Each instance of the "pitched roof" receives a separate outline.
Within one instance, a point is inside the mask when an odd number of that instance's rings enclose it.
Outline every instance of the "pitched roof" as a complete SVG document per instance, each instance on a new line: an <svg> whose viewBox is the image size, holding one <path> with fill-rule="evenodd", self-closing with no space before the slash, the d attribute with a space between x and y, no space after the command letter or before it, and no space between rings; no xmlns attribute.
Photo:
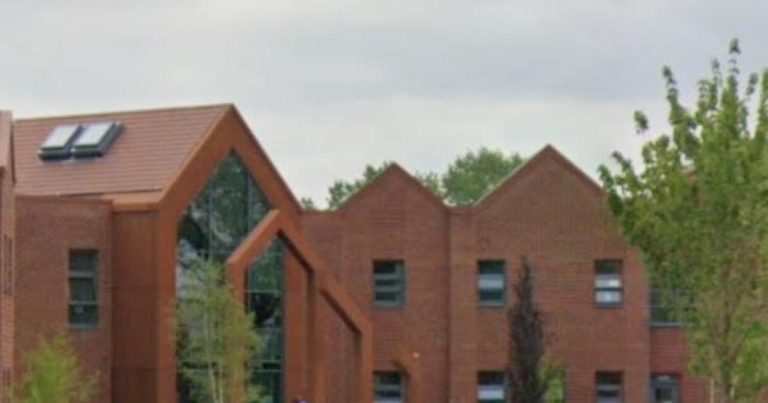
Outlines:
<svg viewBox="0 0 768 403"><path fill-rule="evenodd" d="M400 178L408 185L410 189L423 195L428 201L442 209L447 208L444 202L421 182L403 168L397 162L393 162L369 182L360 189L348 197L336 211L348 209L352 205L356 204L358 200L362 199L364 195L370 192L388 177L396 177Z"/></svg>
<svg viewBox="0 0 768 403"><path fill-rule="evenodd" d="M231 104L215 105L69 116L23 119L14 121L14 154L17 181L16 188L20 194L35 195L89 195L111 193L158 191L168 186L191 152L232 106ZM106 156L92 159L43 162L38 157L38 149L54 127L61 124L102 122L103 121L120 121L123 125L123 131Z"/></svg>
<svg viewBox="0 0 768 403"><path fill-rule="evenodd" d="M568 171L572 173L587 187L597 195L601 195L603 192L602 188L582 170L560 152L552 145L548 144L534 155L514 170L504 179L477 201L474 206L478 208L482 208L492 203L492 201L500 196L504 190L515 185L518 179L526 173L535 169L541 165L545 160L550 159L554 161Z"/></svg>

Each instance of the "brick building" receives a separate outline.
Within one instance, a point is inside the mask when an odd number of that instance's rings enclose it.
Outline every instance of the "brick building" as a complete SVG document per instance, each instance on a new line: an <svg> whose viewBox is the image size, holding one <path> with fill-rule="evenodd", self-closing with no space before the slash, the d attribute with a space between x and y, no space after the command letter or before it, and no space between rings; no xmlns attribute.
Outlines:
<svg viewBox="0 0 768 403"><path fill-rule="evenodd" d="M0 367L3 389L24 375L24 356L44 338L67 331L87 369L99 373L97 402L173 402L186 399L185 384L177 379L175 347L171 339L171 310L190 261L203 257L226 264L234 288L256 320L267 347L253 368L254 377L272 401L349 402L494 402L504 398L502 372L509 361L507 312L522 255L535 267L536 294L554 336L551 351L565 373L562 388L568 402L701 402L708 398L705 384L686 374L686 353L682 332L649 303L650 290L637 257L623 241L598 185L549 145L474 206L448 207L396 164L334 212L304 212L232 104L198 107L14 120L9 112L0 113L0 261Z"/></svg>

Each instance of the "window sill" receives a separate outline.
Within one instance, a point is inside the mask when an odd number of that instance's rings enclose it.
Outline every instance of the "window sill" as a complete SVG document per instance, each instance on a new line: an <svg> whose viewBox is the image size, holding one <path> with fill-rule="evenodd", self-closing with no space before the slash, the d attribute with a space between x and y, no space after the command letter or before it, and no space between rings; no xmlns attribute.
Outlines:
<svg viewBox="0 0 768 403"><path fill-rule="evenodd" d="M100 328L99 324L70 324L69 326L70 330L83 331L91 331L100 330Z"/></svg>
<svg viewBox="0 0 768 403"><path fill-rule="evenodd" d="M614 304L604 304L596 303L595 307L598 309L605 310L614 310L623 309L623 305L622 303Z"/></svg>
<svg viewBox="0 0 768 403"><path fill-rule="evenodd" d="M477 308L484 309L497 310L501 309L505 309L508 305L505 303L480 303Z"/></svg>
<svg viewBox="0 0 768 403"><path fill-rule="evenodd" d="M406 306L403 304L388 304L374 303L373 308L379 310L379 309L384 310L400 310L404 308Z"/></svg>

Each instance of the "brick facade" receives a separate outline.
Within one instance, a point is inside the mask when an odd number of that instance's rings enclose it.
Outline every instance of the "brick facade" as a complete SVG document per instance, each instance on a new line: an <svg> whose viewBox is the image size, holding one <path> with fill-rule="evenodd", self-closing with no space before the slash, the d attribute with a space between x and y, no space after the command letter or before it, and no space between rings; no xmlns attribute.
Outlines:
<svg viewBox="0 0 768 403"><path fill-rule="evenodd" d="M97 401L108 401L111 394L112 346L112 302L111 210L109 202L22 196L16 198L17 216L16 266L17 270L15 302L17 307L15 332L16 348L15 362L17 379L23 377L25 365L25 353L33 350L41 340L46 340L65 331L70 337L86 372L98 376ZM70 250L98 250L97 283L99 310L98 325L87 329L72 328L69 324L68 312L70 299L68 286Z"/></svg>
<svg viewBox="0 0 768 403"><path fill-rule="evenodd" d="M51 166L61 178L75 178L86 194L58 194L66 185L50 180L41 167L26 160L20 181L26 192L17 192L11 161L0 178L0 232L15 243L15 293L0 295L0 362L10 367L16 380L24 375L24 357L44 337L67 331L87 371L99 373L97 402L175 402L175 350L170 335L170 310L175 299L177 220L225 156L236 151L274 208L225 262L237 292L243 292L244 272L268 242L279 236L290 250L285 268L285 402L303 397L313 403L370 403L372 371L398 371L407 376L406 394L408 402L469 403L477 400L477 372L505 370L510 359L508 313L514 293L508 285L505 307L478 307L477 272L478 260L504 260L508 284L515 282L523 255L535 266L536 294L552 334L552 356L565 368L568 402L594 402L596 372L621 372L625 402L647 402L651 373L678 377L683 402L698 403L708 398L706 383L686 375L687 351L683 334L676 328L654 329L649 326L647 279L634 251L625 244L604 200L604 194L589 178L550 146L544 149L476 206L458 208L447 206L395 164L335 212L302 212L287 187L232 105L203 108L211 124L187 122L196 110L135 112L112 117L127 122L125 136L137 136L122 146L134 155L153 143L143 134L170 136L183 128L194 141L174 143L173 152L188 152L187 157L174 156L180 165L157 177L170 179L147 188L121 192L92 164L82 164L86 176L79 177L76 165ZM68 254L71 249L98 249L99 325L92 329L72 329L68 322ZM406 296L403 307L373 307L373 261L398 260L405 262ZM595 261L599 259L622 260L623 304L615 309L597 308L594 295ZM8 151L11 158L37 159L36 146L58 120L27 120L21 133L26 155ZM145 171L139 178L111 165L131 187L151 182ZM0 117L0 158L3 151L3 137L11 138ZM63 123L90 119L86 116L61 118ZM121 152L119 140L115 146L115 161ZM151 166L170 166L159 159ZM193 133L199 125L206 133Z"/></svg>
<svg viewBox="0 0 768 403"><path fill-rule="evenodd" d="M536 295L552 335L552 355L565 368L568 402L593 402L596 372L622 372L624 398L629 402L647 402L651 374L674 375L680 379L682 402L701 402L706 394L704 384L686 374L687 354L680 329L653 329L649 327L647 278L633 250L626 245L605 203L602 190L554 149L547 147L484 200L472 207L450 208L442 205L401 168L393 166L334 213L308 213L304 219L305 231L374 322L375 371L397 370L398 351L405 350L416 356L423 381L420 393L424 402L471 402L477 400L477 374L481 371L503 371L510 361L508 311L514 293L508 286L506 307L479 307L477 293L477 261L482 260L506 260L508 283L514 283L525 255L535 268ZM374 308L372 302L372 261L383 258L405 260L407 279L407 301L402 308ZM595 260L616 259L623 261L624 302L618 309L597 308L594 295ZM340 355L337 366L345 360Z"/></svg>

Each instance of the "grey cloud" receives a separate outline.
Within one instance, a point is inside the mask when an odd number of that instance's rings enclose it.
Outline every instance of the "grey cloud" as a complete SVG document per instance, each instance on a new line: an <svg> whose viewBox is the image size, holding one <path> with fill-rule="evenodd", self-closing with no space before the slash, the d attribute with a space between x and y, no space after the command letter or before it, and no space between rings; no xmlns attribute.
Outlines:
<svg viewBox="0 0 768 403"><path fill-rule="evenodd" d="M650 110L654 122L664 122L663 91L660 66L670 64L681 78L685 96L692 97L696 79L707 73L707 64L712 56L723 56L732 36L743 40L745 72L768 65L768 29L763 21L768 5L761 1L691 1L565 0L521 1L499 0L327 0L323 1L259 0L184 1L180 0L0 1L0 104L21 116L229 101L237 103L297 193L320 197L333 178L355 176L365 163L394 158L413 170L440 169L456 154L481 144L530 153L549 142L558 146L589 173L616 148L635 154L641 142L632 133L631 111L637 108Z"/></svg>

